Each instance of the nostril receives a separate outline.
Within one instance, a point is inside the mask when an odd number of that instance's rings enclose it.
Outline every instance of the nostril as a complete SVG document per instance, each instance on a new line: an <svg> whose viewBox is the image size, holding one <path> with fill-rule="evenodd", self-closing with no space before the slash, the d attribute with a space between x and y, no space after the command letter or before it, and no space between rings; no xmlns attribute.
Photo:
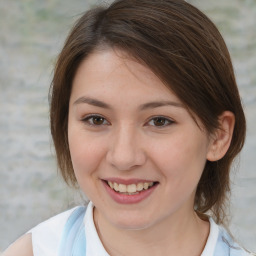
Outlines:
<svg viewBox="0 0 256 256"><path fill-rule="evenodd" d="M114 151L109 151L106 157L107 162L118 170L123 171L128 171L132 170L137 167L141 166L146 162L146 158L143 152L137 151L139 150L134 150L129 152L126 150L112 150Z"/></svg>

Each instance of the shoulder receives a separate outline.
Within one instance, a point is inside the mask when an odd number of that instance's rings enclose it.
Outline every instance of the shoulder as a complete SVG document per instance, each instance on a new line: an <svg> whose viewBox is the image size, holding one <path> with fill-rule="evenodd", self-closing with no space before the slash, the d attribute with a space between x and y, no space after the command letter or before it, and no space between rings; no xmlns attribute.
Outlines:
<svg viewBox="0 0 256 256"><path fill-rule="evenodd" d="M33 234L38 232L39 231L41 232L48 231L49 233L52 232L60 231L70 216L79 206L78 206L58 214L42 222L27 232Z"/></svg>
<svg viewBox="0 0 256 256"><path fill-rule="evenodd" d="M221 226L219 228L220 230L217 245L215 250L215 254L218 255L222 255L221 253L225 252L225 255L236 256L252 256L256 254L251 253L246 250L239 244L235 241L235 240L226 229Z"/></svg>
<svg viewBox="0 0 256 256"><path fill-rule="evenodd" d="M77 209L84 209L84 207L78 206L54 216L43 222L42 222L30 230L24 235L7 248L3 255L4 256L20 255L21 256L35 256L48 255L46 256L56 255L61 238L64 227L66 223L74 211L75 213Z"/></svg>
<svg viewBox="0 0 256 256"><path fill-rule="evenodd" d="M208 239L204 250L201 256L252 256L256 256L256 255L251 253L246 250L240 245L239 245L229 232L222 226L216 224L212 218L209 218L210 224L210 231Z"/></svg>
<svg viewBox="0 0 256 256"><path fill-rule="evenodd" d="M63 231L66 224L70 218L77 209L84 208L82 207L76 207L69 210L59 214L41 223L27 233L31 233L32 237L32 243L33 251L35 256L47 255L48 256L57 255L58 249L62 236Z"/></svg>
<svg viewBox="0 0 256 256"><path fill-rule="evenodd" d="M14 243L9 247L7 249L3 254L2 256L17 256L15 255L24 256L33 256L32 241L31 234L26 234L20 238Z"/></svg>

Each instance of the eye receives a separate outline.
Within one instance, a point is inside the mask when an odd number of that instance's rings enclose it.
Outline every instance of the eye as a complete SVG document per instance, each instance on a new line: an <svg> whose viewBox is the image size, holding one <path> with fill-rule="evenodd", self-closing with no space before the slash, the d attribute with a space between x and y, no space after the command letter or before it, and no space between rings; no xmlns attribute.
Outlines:
<svg viewBox="0 0 256 256"><path fill-rule="evenodd" d="M83 122L89 125L94 126L109 125L109 122L103 117L99 115L89 115L82 119Z"/></svg>
<svg viewBox="0 0 256 256"><path fill-rule="evenodd" d="M172 124L173 122L174 124L174 121L167 118L160 116L158 116L153 118L147 123L151 126L160 127L165 127Z"/></svg>

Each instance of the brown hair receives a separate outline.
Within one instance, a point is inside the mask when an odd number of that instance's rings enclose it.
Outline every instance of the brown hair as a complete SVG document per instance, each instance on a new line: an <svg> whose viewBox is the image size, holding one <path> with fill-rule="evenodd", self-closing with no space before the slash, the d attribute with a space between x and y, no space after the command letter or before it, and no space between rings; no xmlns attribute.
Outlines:
<svg viewBox="0 0 256 256"><path fill-rule="evenodd" d="M201 178L197 188L195 200L195 208L200 216L210 210L217 223L223 223L225 218L225 206L230 189L230 169L232 161L242 148L244 143L246 127L245 119L229 53L223 39L215 25L200 11L185 1L177 0L121 0L113 2L109 7L97 7L85 13L76 23L66 41L57 62L51 87L51 107L50 111L51 131L57 155L58 165L66 182L75 185L76 181L73 169L69 150L67 128L70 95L73 80L77 69L82 61L97 48L103 45L123 50L151 69L180 99L192 113L199 117L209 134L219 127L218 118L224 111L228 110L234 113L236 121L232 140L228 151L224 157L218 161L214 162L207 161Z"/></svg>

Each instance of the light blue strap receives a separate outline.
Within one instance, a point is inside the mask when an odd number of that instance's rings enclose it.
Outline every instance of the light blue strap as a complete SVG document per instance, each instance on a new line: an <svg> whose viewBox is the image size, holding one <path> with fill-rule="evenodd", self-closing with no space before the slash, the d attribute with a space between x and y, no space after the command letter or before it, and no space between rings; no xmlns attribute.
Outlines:
<svg viewBox="0 0 256 256"><path fill-rule="evenodd" d="M248 255L246 251L240 247L237 243L235 243L231 237L227 232L227 231L222 228L220 228L220 231L216 246L214 253L214 256L244 256Z"/></svg>
<svg viewBox="0 0 256 256"><path fill-rule="evenodd" d="M83 224L82 228L81 226L74 242L72 250L72 256L85 256L86 254L86 246L85 229Z"/></svg>
<svg viewBox="0 0 256 256"><path fill-rule="evenodd" d="M86 252L86 244L85 229L83 221L86 209L85 207L79 207L71 214L66 223L64 227L64 231L63 232L58 255L61 256L85 256Z"/></svg>

